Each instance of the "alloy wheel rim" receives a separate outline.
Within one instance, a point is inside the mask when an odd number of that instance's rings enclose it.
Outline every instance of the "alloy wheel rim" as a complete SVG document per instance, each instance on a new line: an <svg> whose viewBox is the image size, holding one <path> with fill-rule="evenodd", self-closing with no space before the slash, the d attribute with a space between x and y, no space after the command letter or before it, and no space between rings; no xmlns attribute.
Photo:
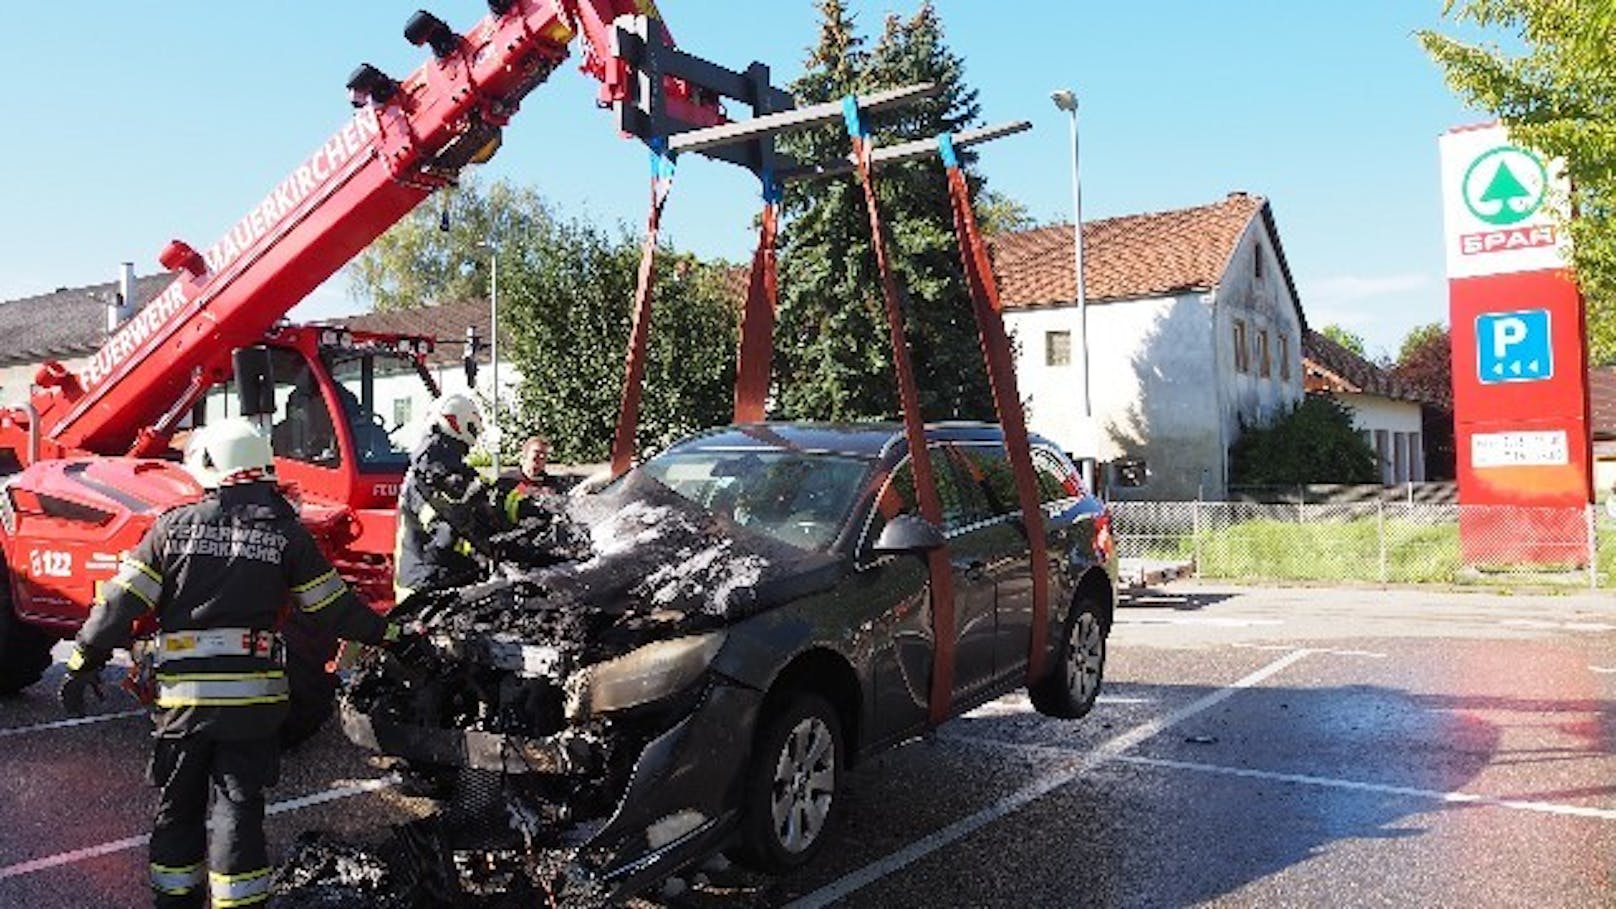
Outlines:
<svg viewBox="0 0 1616 909"><path fill-rule="evenodd" d="M1073 624L1067 648L1067 682L1072 701L1085 705L1094 697L1099 685L1104 656L1104 637L1099 623L1093 613L1086 611L1081 613Z"/></svg>
<svg viewBox="0 0 1616 909"><path fill-rule="evenodd" d="M830 728L819 717L806 717L797 723L787 736L778 756L771 788L771 810L777 842L789 853L800 854L811 846L822 833L834 796L835 770L835 749Z"/></svg>

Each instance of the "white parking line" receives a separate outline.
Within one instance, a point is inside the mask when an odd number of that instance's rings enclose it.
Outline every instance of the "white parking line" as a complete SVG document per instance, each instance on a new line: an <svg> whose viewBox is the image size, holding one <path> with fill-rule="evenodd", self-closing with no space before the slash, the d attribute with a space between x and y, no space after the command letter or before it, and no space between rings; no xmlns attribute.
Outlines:
<svg viewBox="0 0 1616 909"><path fill-rule="evenodd" d="M1089 753L1078 756L1075 765L1048 773L992 805L935 832L884 858L863 867L789 904L787 909L814 909L829 905L886 876L1020 809L1072 781L1086 772L1118 757L1121 753L1162 732L1217 705L1242 690L1253 687L1310 654L1311 650L1296 650L1255 672L1184 707L1144 724L1105 742Z"/></svg>
<svg viewBox="0 0 1616 909"><path fill-rule="evenodd" d="M1230 617L1187 617L1153 618L1128 617L1115 619L1114 624L1119 626L1130 625L1172 625L1237 628L1277 626L1284 624L1282 619L1246 619Z"/></svg>
<svg viewBox="0 0 1616 909"><path fill-rule="evenodd" d="M1404 795L1457 804L1473 804L1551 814L1616 821L1616 810L1519 799L1510 799L1458 792L1448 792L1362 782L1301 774L1293 774L1136 756L1120 756L1115 759L1119 763L1199 772L1381 794Z"/></svg>
<svg viewBox="0 0 1616 909"><path fill-rule="evenodd" d="M1591 666L1590 664L1589 668L1592 672L1600 674L1616 674L1616 667L1607 667Z"/></svg>
<svg viewBox="0 0 1616 909"><path fill-rule="evenodd" d="M149 842L149 834L99 844L80 849L0 867L0 880L23 876L52 868L79 862L140 847ZM396 777L383 777L317 792L301 797L271 804L266 807L266 815L276 815L381 790L397 784Z"/></svg>
<svg viewBox="0 0 1616 909"><path fill-rule="evenodd" d="M39 732L94 724L132 717L145 715L147 711L133 710L114 713L72 718L20 727L0 728L0 738Z"/></svg>

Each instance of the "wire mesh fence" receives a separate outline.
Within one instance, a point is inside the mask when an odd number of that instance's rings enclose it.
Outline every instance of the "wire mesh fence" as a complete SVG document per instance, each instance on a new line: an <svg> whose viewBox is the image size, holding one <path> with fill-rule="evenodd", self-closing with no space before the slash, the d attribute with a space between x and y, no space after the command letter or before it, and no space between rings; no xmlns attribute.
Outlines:
<svg viewBox="0 0 1616 909"><path fill-rule="evenodd" d="M1616 523L1598 507L1539 508L1372 501L1328 504L1257 504L1237 502L1113 502L1110 506L1114 531L1123 560L1190 563L1198 577L1249 580L1358 581L1362 582L1580 586L1587 588L1616 588Z"/></svg>

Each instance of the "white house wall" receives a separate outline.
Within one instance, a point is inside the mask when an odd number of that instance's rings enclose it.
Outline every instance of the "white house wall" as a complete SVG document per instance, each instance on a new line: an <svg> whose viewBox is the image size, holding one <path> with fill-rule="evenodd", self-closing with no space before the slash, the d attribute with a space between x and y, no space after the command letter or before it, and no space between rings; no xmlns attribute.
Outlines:
<svg viewBox="0 0 1616 909"><path fill-rule="evenodd" d="M1030 427L1075 455L1105 460L1144 459L1148 473L1146 486L1136 489L1112 487L1114 497L1162 500L1223 497L1227 494L1228 449L1245 425L1264 425L1302 398L1301 327L1296 307L1259 217L1239 242L1215 292L1097 303L1087 307L1091 397L1098 438L1087 439L1081 427L1081 386L1076 307L1069 305L1008 310L1005 323L1017 341L1018 385L1028 409ZM1046 362L1046 333L1071 332L1072 364L1054 367ZM1249 369L1239 370L1234 350L1234 321L1245 323ZM1262 376L1259 337L1269 337L1269 375ZM1253 257L1259 248L1265 262L1259 279Z"/></svg>
<svg viewBox="0 0 1616 909"><path fill-rule="evenodd" d="M1192 498L1199 492L1211 494L1202 484L1219 481L1221 454L1216 389L1216 365L1207 341L1211 312L1198 293L1184 296L1098 303L1087 307L1092 408L1097 437L1087 439L1082 429L1080 353L1077 348L1077 310L1072 306L1012 310L1006 313L1007 326L1016 339L1019 389L1028 408L1030 428L1056 442L1073 455L1095 457L1100 460L1141 459L1147 463L1148 483L1138 490L1114 489L1114 495L1159 499ZM1064 367L1046 364L1045 334L1052 331L1069 331L1073 345L1072 362Z"/></svg>
<svg viewBox="0 0 1616 909"><path fill-rule="evenodd" d="M1215 294L1215 325L1213 334L1218 363L1219 412L1223 437L1223 459L1219 473L1219 496L1223 495L1228 471L1227 450L1238 438L1244 426L1267 425L1303 397L1299 309L1292 297L1260 218L1251 223L1234 250ZM1248 365L1241 371L1236 355L1235 322L1243 322ZM1268 337L1269 376L1262 376L1260 337ZM1262 259L1261 278L1254 260L1259 254Z"/></svg>
<svg viewBox="0 0 1616 909"><path fill-rule="evenodd" d="M1380 459L1381 482L1387 484L1424 481L1424 442L1421 409L1419 404L1375 395L1342 393L1334 397L1352 411L1354 427L1364 434L1367 442Z"/></svg>

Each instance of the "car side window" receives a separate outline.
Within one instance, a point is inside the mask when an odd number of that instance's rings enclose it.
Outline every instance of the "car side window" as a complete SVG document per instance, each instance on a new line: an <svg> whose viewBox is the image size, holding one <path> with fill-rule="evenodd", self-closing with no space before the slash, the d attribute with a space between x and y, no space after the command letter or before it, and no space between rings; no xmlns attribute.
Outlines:
<svg viewBox="0 0 1616 909"><path fill-rule="evenodd" d="M969 482L979 493L986 509L984 517L996 517L1007 514L1018 513L1020 509L1014 474L1005 448L1001 445L985 446L974 445L959 447L960 465Z"/></svg>
<svg viewBox="0 0 1616 909"><path fill-rule="evenodd" d="M1046 503L1068 499L1077 496L1079 487L1075 472L1058 457L1043 449L1033 449L1033 461L1038 483L1041 501Z"/></svg>
<svg viewBox="0 0 1616 909"><path fill-rule="evenodd" d="M868 554L888 520L900 514L918 514L919 510L911 461L906 457L892 473L878 495L860 549L861 554ZM943 446L932 446L930 450L942 513L944 533L961 528L978 519L970 496L951 463L952 459Z"/></svg>

